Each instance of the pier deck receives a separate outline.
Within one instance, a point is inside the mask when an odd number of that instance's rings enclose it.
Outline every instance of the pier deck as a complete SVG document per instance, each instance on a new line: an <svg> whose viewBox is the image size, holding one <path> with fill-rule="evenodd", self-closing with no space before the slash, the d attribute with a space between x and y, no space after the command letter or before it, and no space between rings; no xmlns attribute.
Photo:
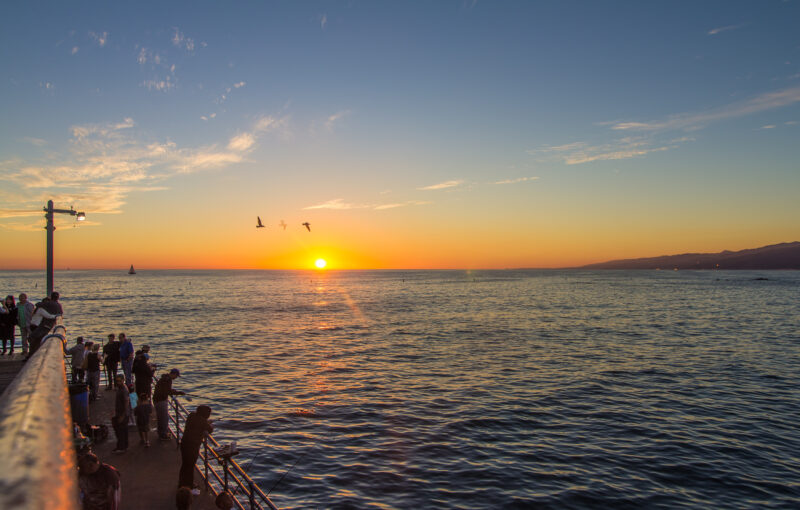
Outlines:
<svg viewBox="0 0 800 510"><path fill-rule="evenodd" d="M0 356L0 396L4 392L11 382L17 375L23 366L23 355L16 353L13 355L6 355Z"/></svg>
<svg viewBox="0 0 800 510"><path fill-rule="evenodd" d="M150 439L151 446L147 448L140 444L136 426L129 427L129 448L124 454L112 454L116 441L110 419L114 411L114 391L107 391L104 385L99 392L99 400L90 403L90 424L107 424L109 431L109 439L93 448L100 461L113 466L119 470L122 484L122 501L121 510L174 510L178 476L181 460L174 438L170 441L159 441L155 429L155 419L154 412L151 426ZM216 510L213 494L202 488L199 496L194 496L191 510ZM195 484L204 486L199 476L195 471Z"/></svg>

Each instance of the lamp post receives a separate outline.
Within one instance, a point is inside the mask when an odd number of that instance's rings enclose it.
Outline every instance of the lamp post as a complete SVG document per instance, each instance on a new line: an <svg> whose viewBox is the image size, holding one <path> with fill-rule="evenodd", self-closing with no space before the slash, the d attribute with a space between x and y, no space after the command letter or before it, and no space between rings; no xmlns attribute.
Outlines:
<svg viewBox="0 0 800 510"><path fill-rule="evenodd" d="M48 200L46 208L42 209L46 212L45 217L47 221L46 229L47 231L47 294L48 298L52 294L54 285L53 255L53 233L55 229L54 222L54 213L68 214L72 216L76 216L77 221L81 221L85 220L85 212L76 212L72 207L68 210L64 209L54 209L52 200Z"/></svg>

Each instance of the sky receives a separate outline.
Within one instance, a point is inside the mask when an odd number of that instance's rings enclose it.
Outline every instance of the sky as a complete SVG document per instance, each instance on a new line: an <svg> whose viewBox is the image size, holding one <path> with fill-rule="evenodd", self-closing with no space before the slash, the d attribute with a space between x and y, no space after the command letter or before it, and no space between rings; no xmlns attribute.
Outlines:
<svg viewBox="0 0 800 510"><path fill-rule="evenodd" d="M44 205L52 199L58 208L86 211L86 222L56 214L55 268L226 268L305 269L322 257L332 269L568 267L614 259L741 249L800 240L800 29L800 2L795 0L721 1L352 1L124 2L4 1L0 11L0 270L45 267ZM255 228L259 216L266 228Z"/></svg>

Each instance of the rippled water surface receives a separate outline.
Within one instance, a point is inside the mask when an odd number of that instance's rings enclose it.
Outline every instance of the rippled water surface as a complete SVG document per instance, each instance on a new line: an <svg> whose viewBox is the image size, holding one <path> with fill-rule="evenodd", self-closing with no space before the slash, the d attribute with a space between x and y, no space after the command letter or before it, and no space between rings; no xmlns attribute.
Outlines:
<svg viewBox="0 0 800 510"><path fill-rule="evenodd" d="M175 386L196 395L191 405L209 403L218 419L216 437L243 444L242 464L255 457L251 473L266 492L296 462L270 496L282 508L686 508L800 508L800 274L794 272L375 271L371 272L143 271L132 277L123 272L71 271L56 273L56 287L62 294L69 333L99 340L110 332L127 332L137 346L149 342L161 367L180 367L182 375ZM0 292L40 294L45 281L41 272L0 272Z"/></svg>

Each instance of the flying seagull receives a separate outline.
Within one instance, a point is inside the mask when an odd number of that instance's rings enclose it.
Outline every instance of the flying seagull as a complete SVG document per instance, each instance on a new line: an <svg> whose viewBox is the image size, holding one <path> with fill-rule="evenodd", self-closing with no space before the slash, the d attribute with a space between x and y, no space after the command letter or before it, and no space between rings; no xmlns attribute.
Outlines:
<svg viewBox="0 0 800 510"><path fill-rule="evenodd" d="M259 216L257 216L257 223L256 228L265 228L265 226L263 225L261 220Z"/></svg>
<svg viewBox="0 0 800 510"><path fill-rule="evenodd" d="M283 227L284 232L287 226L287 225L282 219L279 224L279 226Z"/></svg>
<svg viewBox="0 0 800 510"><path fill-rule="evenodd" d="M306 227L309 232L311 231L310 227L310 223L306 222L302 223L302 225Z"/></svg>

